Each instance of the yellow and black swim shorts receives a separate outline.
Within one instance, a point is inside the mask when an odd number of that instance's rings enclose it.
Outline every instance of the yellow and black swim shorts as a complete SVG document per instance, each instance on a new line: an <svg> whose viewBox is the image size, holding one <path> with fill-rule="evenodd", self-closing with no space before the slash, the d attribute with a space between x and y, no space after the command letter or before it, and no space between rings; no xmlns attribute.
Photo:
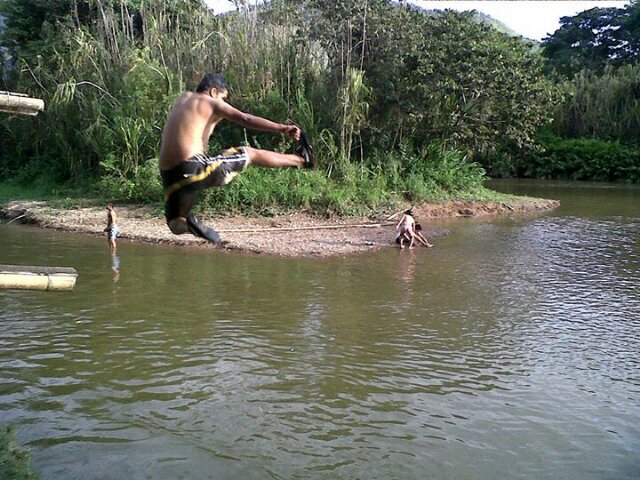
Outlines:
<svg viewBox="0 0 640 480"><path fill-rule="evenodd" d="M170 170L160 170L164 189L165 215L168 221L178 217L187 217L195 201L197 192L203 189L226 185L239 173L245 169L249 161L248 156L242 147L228 149L218 154L211 156L200 154L190 158Z"/></svg>

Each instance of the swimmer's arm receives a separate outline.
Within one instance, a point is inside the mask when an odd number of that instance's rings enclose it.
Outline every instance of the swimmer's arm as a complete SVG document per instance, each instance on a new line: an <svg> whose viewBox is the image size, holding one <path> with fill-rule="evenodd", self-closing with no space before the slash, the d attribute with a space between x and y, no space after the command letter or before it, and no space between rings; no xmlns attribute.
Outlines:
<svg viewBox="0 0 640 480"><path fill-rule="evenodd" d="M298 139L300 135L300 129L294 125L288 125L277 123L267 119L240 111L223 101L219 101L213 100L213 114L219 117L226 119L243 127L259 131L279 133Z"/></svg>

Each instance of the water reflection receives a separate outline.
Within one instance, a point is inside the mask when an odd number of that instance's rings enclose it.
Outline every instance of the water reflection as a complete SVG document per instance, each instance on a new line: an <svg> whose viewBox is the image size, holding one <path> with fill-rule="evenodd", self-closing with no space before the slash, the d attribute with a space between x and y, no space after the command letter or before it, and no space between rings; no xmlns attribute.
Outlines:
<svg viewBox="0 0 640 480"><path fill-rule="evenodd" d="M120 256L118 255L113 251L112 250L111 259L111 268L113 276L113 282L116 283L119 281L120 275Z"/></svg>
<svg viewBox="0 0 640 480"><path fill-rule="evenodd" d="M4 422L18 422L20 439L32 448L37 469L46 478L549 478L632 478L638 475L640 380L638 375L640 291L639 212L618 216L605 211L589 217L573 215L565 202L565 213L459 223L450 237L441 239L437 249L389 250L378 254L326 261L245 257L192 250L129 245L123 254L127 272L118 279L118 295L113 295L115 257L107 257L101 241L25 229L0 230L0 241L8 263L55 261L79 268L77 290L64 296L31 292L0 292L0 413Z"/></svg>

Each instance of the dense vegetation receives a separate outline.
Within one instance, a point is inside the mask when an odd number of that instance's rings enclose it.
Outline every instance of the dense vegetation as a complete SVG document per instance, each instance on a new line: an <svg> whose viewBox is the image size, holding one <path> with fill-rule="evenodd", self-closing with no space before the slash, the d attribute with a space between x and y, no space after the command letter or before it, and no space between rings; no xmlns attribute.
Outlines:
<svg viewBox="0 0 640 480"><path fill-rule="evenodd" d="M547 58L549 74L555 77L564 98L555 109L553 124L538 137L539 148L524 155L511 166L517 174L546 178L570 178L584 180L617 181L640 183L640 3L634 0L624 8L593 8L575 16L563 18L559 29L543 42L543 55Z"/></svg>
<svg viewBox="0 0 640 480"><path fill-rule="evenodd" d="M16 444L13 439L13 430L5 426L0 426L0 478L4 480L36 480L38 477L31 470L29 463L30 457L29 453Z"/></svg>
<svg viewBox="0 0 640 480"><path fill-rule="evenodd" d="M633 53L603 69L566 72L549 61L529 41L500 32L470 13L447 12L435 14L387 0L276 0L256 10L240 2L237 13L214 17L199 0L152 2L145 0L56 0L44 3L37 0L3 0L0 5L6 23L1 39L6 60L2 77L7 88L45 99L48 112L35 118L0 117L0 178L32 183L94 187L109 198L156 202L161 196L156 160L162 125L172 102L182 90L191 89L206 71L222 71L231 86L230 102L239 108L280 121L291 120L311 135L321 168L316 172L250 170L229 187L208 192L204 204L211 208L267 211L276 208L308 208L318 212L356 213L406 200L437 200L454 197L482 197L485 173L554 176L553 169L528 168L527 162L543 163L550 129L559 137L588 137L626 147L633 162L638 135L638 68ZM211 149L242 143L283 150L290 147L284 139L222 124L212 138ZM620 40L628 52L636 52L638 3L632 3L621 18L611 16L629 36ZM573 55L555 44L553 35L543 44L546 57ZM638 181L617 168L615 179Z"/></svg>

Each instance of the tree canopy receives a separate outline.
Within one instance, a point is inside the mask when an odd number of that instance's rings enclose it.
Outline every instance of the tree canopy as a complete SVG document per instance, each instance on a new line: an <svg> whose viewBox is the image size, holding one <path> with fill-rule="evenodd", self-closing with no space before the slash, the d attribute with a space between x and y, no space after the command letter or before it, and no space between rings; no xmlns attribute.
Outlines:
<svg viewBox="0 0 640 480"><path fill-rule="evenodd" d="M618 66L636 63L640 58L640 3L635 1L622 8L593 8L570 17L562 17L560 28L543 41L543 54L553 68L561 74L571 77L585 69L598 73L603 72L606 66Z"/></svg>

